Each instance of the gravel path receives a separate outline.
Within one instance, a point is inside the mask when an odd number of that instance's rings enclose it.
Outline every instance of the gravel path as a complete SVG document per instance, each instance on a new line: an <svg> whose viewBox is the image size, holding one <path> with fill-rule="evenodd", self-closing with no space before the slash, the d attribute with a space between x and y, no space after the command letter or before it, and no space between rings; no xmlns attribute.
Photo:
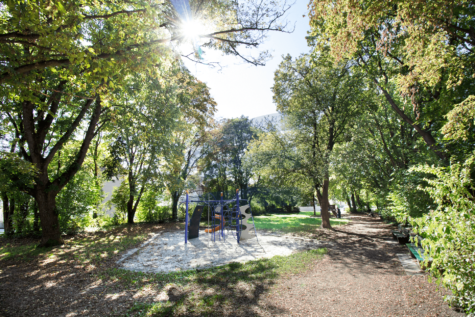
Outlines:
<svg viewBox="0 0 475 317"><path fill-rule="evenodd" d="M322 261L318 262L305 273L281 282L272 289L271 294L261 300L259 304L263 309L262 315L275 316L465 316L449 308L443 301L443 292L436 290L436 285L427 282L427 274L408 277L395 254L408 252L406 247L386 242L390 235L390 227L379 220L365 216L348 216L352 220L350 224L319 235L319 239L325 237L336 242Z"/></svg>

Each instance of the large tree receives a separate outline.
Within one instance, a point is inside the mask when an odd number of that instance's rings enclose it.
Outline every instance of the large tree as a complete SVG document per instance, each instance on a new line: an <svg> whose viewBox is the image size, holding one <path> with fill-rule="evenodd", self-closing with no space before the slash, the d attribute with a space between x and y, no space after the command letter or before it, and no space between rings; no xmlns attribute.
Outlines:
<svg viewBox="0 0 475 317"><path fill-rule="evenodd" d="M331 228L329 220L329 197L328 192L330 179L329 172L330 156L336 143L341 142L349 123L354 120L358 112L358 105L364 102L363 86L360 74L352 72L350 61L333 66L323 58L313 60L307 55L294 60L288 55L280 65L275 75L273 91L278 110L287 118L291 129L299 132L294 134L294 145L288 150L293 151L294 147L305 147L303 153L309 166L307 170L312 170L311 178L321 207L322 223L322 228ZM296 161L292 169L299 169L301 162Z"/></svg>
<svg viewBox="0 0 475 317"><path fill-rule="evenodd" d="M179 107L177 105L177 87L173 79L179 72L171 70L170 74L164 74L163 78L158 79L142 74L136 74L128 78L126 87L117 90L117 101L111 108L111 122L109 126L109 136L114 139L110 146L111 159L106 166L105 172L108 178L112 176L124 177L128 185L127 217L129 225L134 223L134 217L143 194L157 174L161 159L169 157L169 153L174 151L172 136L180 117Z"/></svg>
<svg viewBox="0 0 475 317"><path fill-rule="evenodd" d="M101 2L87 1L31 2L8 1L2 8L0 15L0 94L3 100L2 112L6 113L19 136L19 146L23 159L34 164L38 171L33 188L26 189L38 202L43 237L40 245L52 245L62 243L55 203L57 194L74 176L82 165L92 139L101 127L100 116L115 97L109 93L117 86L125 85L122 81L128 74L136 72L150 72L155 67L166 67L168 48L165 44L175 40L189 40L184 32L184 24L190 16L194 19L200 19L210 27L208 32L198 35L207 40L202 46L219 49L225 53L239 56L256 65L264 63L265 54L252 59L242 56L237 48L241 45L257 47L264 39L266 31L285 29L279 22L289 6L278 7L271 3L252 1L244 3L221 1L197 1L191 3L187 13L168 2L134 0L126 1ZM67 167L58 175L50 175L50 163L66 143L75 137L83 139L74 158L65 163Z"/></svg>
<svg viewBox="0 0 475 317"><path fill-rule="evenodd" d="M405 0L393 1L364 1L356 2L349 0L339 1L313 1L310 9L313 41L316 53L327 47L336 61L346 58L355 58L370 80L375 83L384 95L393 110L412 127L443 163L448 163L448 156L454 152L443 149L438 131L446 122L445 116L450 110L455 111L449 120L457 122L457 113L463 113L473 118L473 86L475 26L473 3L469 1L447 1L443 0L414 2ZM404 106L406 100L410 103L411 107Z"/></svg>
<svg viewBox="0 0 475 317"><path fill-rule="evenodd" d="M177 101L181 110L180 119L180 123L170 136L170 142L174 144L175 150L168 153L162 163L159 172L172 198L172 219L177 219L178 215L178 205L179 199L183 192L187 188L195 188L201 185L190 182L189 177L197 171L198 162L206 153L203 149L204 145L209 141L210 135L210 131L213 121L212 117L216 109L216 104L210 94L209 89L204 83L198 80L186 72L183 73L180 92Z"/></svg>
<svg viewBox="0 0 475 317"><path fill-rule="evenodd" d="M232 192L236 189L240 189L244 199L247 197L247 190L251 176L251 170L249 165L243 164L243 160L249 144L256 136L256 130L249 118L242 116L241 118L231 119L223 121L215 130L211 132L212 136L203 148L206 154L203 160L201 169L204 173L204 177L208 187L217 192L228 191L230 186Z"/></svg>

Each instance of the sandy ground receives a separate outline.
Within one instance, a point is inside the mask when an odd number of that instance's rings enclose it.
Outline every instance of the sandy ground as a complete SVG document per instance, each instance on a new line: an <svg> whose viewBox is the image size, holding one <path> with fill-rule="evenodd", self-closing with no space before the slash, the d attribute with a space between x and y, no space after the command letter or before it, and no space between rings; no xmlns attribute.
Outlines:
<svg viewBox="0 0 475 317"><path fill-rule="evenodd" d="M200 230L199 238L190 239L186 245L183 232L169 232L158 234L149 240L133 254L129 254L125 260L119 260L120 266L125 269L146 272L169 272L217 266L233 262L244 263L248 261L263 258L270 258L277 255L289 255L293 252L301 250L315 249L321 247L326 247L329 243L323 243L316 240L296 238L269 233L260 232L257 239L241 240L239 244L232 234L227 234L225 239L216 234L213 242L213 235Z"/></svg>

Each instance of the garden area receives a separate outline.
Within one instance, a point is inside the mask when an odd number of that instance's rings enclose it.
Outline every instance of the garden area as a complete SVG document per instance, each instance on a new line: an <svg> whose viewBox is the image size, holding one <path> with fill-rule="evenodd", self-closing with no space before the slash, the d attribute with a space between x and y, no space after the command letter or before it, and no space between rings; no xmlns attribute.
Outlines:
<svg viewBox="0 0 475 317"><path fill-rule="evenodd" d="M475 4L470 1L425 0L421 1L318 0L313 1L135 0L62 0L54 1L5 1L0 6L0 316L367 316L474 316L475 310Z"/></svg>

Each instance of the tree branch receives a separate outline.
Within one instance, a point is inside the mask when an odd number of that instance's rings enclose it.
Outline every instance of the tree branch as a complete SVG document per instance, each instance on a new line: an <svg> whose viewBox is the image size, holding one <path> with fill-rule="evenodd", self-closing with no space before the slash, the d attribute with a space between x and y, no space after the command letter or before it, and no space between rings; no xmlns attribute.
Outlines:
<svg viewBox="0 0 475 317"><path fill-rule="evenodd" d="M63 173L52 182L54 186L54 191L57 193L64 187L77 172L82 165L88 151L91 142L94 136L94 132L101 113L102 106L100 97L98 95L95 103L96 105L83 141L75 159L65 172ZM86 103L87 104L93 103L89 99Z"/></svg>
<svg viewBox="0 0 475 317"><path fill-rule="evenodd" d="M47 157L46 156L45 161L46 165L48 165L51 161L58 150L60 150L63 146L68 140L77 127L78 127L87 111L88 111L93 101L93 100L88 99L85 103L82 108L80 112L74 121L69 127L65 134L60 138L51 150ZM93 135L94 131L93 129L92 133ZM95 129L95 125L94 123L94 127ZM94 119L94 114L93 117Z"/></svg>

